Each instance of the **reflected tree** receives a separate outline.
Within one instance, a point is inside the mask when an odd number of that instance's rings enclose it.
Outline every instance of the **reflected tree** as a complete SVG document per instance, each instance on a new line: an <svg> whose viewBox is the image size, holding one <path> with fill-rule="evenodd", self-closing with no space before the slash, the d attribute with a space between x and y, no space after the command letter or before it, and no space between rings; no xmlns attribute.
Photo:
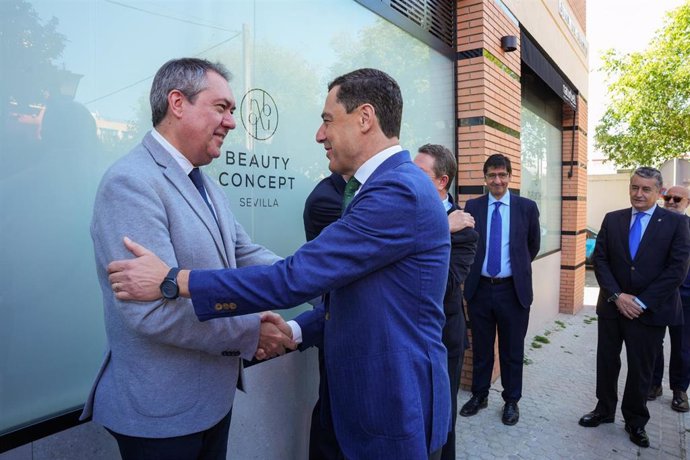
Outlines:
<svg viewBox="0 0 690 460"><path fill-rule="evenodd" d="M37 115L37 106L44 102L48 90L59 88L61 73L55 62L61 55L65 47L66 37L57 31L58 19L54 17L43 22L31 4L23 0L1 0L0 5L0 65L3 69L0 73L0 117L4 128L2 132L19 129L17 122L22 115L28 116Z"/></svg>
<svg viewBox="0 0 690 460"><path fill-rule="evenodd" d="M432 91L442 87L440 82L446 83L448 75L439 75L439 86L434 87L434 73L436 67L431 65L431 52L429 47L420 41L414 39L405 31L383 19L377 19L372 26L361 29L355 37L343 33L333 40L332 45L338 56L337 63L330 68L329 80L358 68L369 67L380 69L390 74L398 83L402 91L404 102L404 113L401 134L408 149L413 149L427 142L439 142L434 133L420 127L427 125L430 114L440 109L435 105L440 98L432 95ZM445 133L448 129L453 130L454 120L450 119L447 125L436 127ZM454 102L453 88L448 88L448 98ZM455 146L449 145L452 150Z"/></svg>

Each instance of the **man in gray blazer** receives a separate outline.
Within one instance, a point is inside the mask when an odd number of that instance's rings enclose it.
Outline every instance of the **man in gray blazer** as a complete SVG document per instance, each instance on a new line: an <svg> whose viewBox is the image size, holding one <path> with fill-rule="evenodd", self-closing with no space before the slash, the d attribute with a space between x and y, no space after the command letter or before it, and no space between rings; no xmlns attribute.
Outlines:
<svg viewBox="0 0 690 460"><path fill-rule="evenodd" d="M228 84L229 74L223 66L198 59L178 59L165 63L154 77L150 97L154 127L132 151L117 161L104 175L97 193L91 227L98 275L103 295L107 341L105 357L82 415L104 425L117 440L123 459L225 459L231 411L235 390L242 382L242 359L251 359L259 347L270 355L279 354L294 344L276 328L282 320L276 315L264 323L257 314L206 322L198 321L189 299L178 298L174 273L161 285L166 298L153 302L129 302L117 300L110 286L106 267L111 260L131 257L121 242L128 235L154 249L170 266L231 268L259 264L272 264L280 258L266 249L253 243L230 211L228 202L221 188L197 169L218 157L224 137L236 125L233 116L235 101Z"/></svg>

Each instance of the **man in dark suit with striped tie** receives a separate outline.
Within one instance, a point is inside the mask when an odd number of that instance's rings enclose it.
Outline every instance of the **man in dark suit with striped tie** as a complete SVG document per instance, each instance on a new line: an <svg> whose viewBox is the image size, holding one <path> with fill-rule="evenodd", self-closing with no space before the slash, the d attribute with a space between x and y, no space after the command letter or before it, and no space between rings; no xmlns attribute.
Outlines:
<svg viewBox="0 0 690 460"><path fill-rule="evenodd" d="M620 355L623 342L626 347L628 370L621 408L625 422L625 429L633 443L641 447L649 447L649 440L645 430L650 415L645 403L651 385L654 362L661 347L666 326L682 324L683 318L678 288L687 273L690 250L690 232L685 217L656 206L663 184L661 173L654 168L642 167L636 170L630 179L629 194L632 207L611 212L604 217L593 255L595 273L600 289L597 305L598 326L596 408L579 419L580 426L595 427L602 423L614 423L616 413L618 380L621 364Z"/></svg>
<svg viewBox="0 0 690 460"><path fill-rule="evenodd" d="M540 246L539 212L535 202L512 193L508 189L512 171L510 159L502 154L493 154L486 161L483 168L488 194L468 201L465 210L475 218L475 228L480 234L475 260L465 284L465 294L472 333L473 367L472 397L461 409L460 416L472 416L488 405L488 397L494 363L494 342L498 331L499 355L504 404L502 422L507 425L515 425L519 419L518 402L522 394L522 379L524 352L524 340L527 330L530 307L533 299L531 263L538 254Z"/></svg>

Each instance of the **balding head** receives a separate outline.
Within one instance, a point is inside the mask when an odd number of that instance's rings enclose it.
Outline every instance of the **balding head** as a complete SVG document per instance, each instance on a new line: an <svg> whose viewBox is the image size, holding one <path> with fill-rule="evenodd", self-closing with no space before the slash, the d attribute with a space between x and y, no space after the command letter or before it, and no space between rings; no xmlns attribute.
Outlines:
<svg viewBox="0 0 690 460"><path fill-rule="evenodd" d="M689 199L690 194L686 187L674 185L667 190L665 195L663 196L665 208L678 213L684 214L690 202Z"/></svg>

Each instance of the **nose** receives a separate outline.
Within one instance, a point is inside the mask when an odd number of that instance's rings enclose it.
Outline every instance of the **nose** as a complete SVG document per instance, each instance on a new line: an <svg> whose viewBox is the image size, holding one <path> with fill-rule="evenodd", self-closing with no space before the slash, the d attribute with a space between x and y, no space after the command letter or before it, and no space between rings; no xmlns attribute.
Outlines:
<svg viewBox="0 0 690 460"><path fill-rule="evenodd" d="M316 133L316 137L315 138L317 143L324 143L326 139L324 125L322 123Z"/></svg>
<svg viewBox="0 0 690 460"><path fill-rule="evenodd" d="M227 113L223 118L222 122L222 126L223 126L230 130L235 129L236 125L236 121L234 115L230 113Z"/></svg>

